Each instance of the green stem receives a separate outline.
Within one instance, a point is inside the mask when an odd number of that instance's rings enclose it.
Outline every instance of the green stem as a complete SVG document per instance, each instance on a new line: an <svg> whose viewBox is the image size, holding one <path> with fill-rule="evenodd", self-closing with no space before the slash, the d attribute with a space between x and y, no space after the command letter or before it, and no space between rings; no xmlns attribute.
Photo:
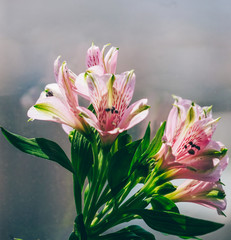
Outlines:
<svg viewBox="0 0 231 240"><path fill-rule="evenodd" d="M82 213L82 194L81 187L78 180L76 176L73 175L73 188L74 194L75 204L77 216L78 215Z"/></svg>
<svg viewBox="0 0 231 240"><path fill-rule="evenodd" d="M74 196L76 211L77 215L81 214L82 212L82 191L81 186L79 182L78 178L74 173L73 175L73 188ZM71 161L74 168L77 173L76 164L77 161L75 151L75 141L77 133L77 131L75 131L71 145Z"/></svg>
<svg viewBox="0 0 231 240"><path fill-rule="evenodd" d="M93 193L93 195L86 222L87 226L89 226L93 220L96 213L98 209L97 205L98 199L102 190L105 185L107 174L107 165L109 152L107 149L103 149L102 155L102 160L100 161L100 165L98 169L99 171L98 179L95 180L96 182ZM94 207L93 205L94 203Z"/></svg>
<svg viewBox="0 0 231 240"><path fill-rule="evenodd" d="M124 211L118 210L114 210L108 215L104 218L102 222L101 222L95 226L91 227L90 231L89 232L89 236L97 236L103 233L109 229L115 226L124 222L127 222L139 217L136 214L136 218L133 214L128 214Z"/></svg>
<svg viewBox="0 0 231 240"><path fill-rule="evenodd" d="M92 197L94 193L96 185L98 172L98 151L97 142L95 138L91 143L93 155L93 159L94 163L93 168L93 175L92 182L89 183L89 193L87 195L86 200L84 204L83 216L85 217L85 223L88 215L88 212L91 206L92 202Z"/></svg>
<svg viewBox="0 0 231 240"><path fill-rule="evenodd" d="M105 187L104 191L103 192L100 196L98 200L96 206L98 210L103 204L104 204L112 198L111 191L109 186L108 183Z"/></svg>

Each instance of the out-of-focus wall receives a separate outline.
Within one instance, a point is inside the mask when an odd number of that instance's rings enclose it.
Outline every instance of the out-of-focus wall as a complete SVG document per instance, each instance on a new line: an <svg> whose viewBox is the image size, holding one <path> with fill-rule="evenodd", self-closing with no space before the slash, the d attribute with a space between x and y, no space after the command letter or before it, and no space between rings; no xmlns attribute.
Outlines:
<svg viewBox="0 0 231 240"><path fill-rule="evenodd" d="M71 0L63 1L51 0L47 1L15 0L1 0L0 8L0 125L28 137L44 137L55 140L69 153L69 145L67 137L58 124L38 121L28 123L26 113L28 108L33 105L46 84L54 82L53 71L53 61L59 55L68 62L68 66L77 74L85 70L85 54L92 41L101 47L108 42L120 48L117 72L135 69L137 79L134 100L145 97L149 99L149 103L152 107L147 121L151 120L154 131L167 116L172 104L171 94L179 95L193 100L202 105L214 105L214 116L222 116L216 132L215 138L231 148L231 67L231 3L227 0L193 0L145 0L89 1ZM53 163L23 154L10 145L0 135L0 239L6 240L13 236L27 240L65 240L72 229L72 223L75 217L75 211L72 193L72 177L63 169ZM231 214L231 180L230 173L231 169L229 165L223 176L228 201L227 218L218 216L215 211L189 204L180 204L182 212L191 216L200 217L225 223L225 227L214 233L206 235L204 239L230 240ZM144 124L131 131L136 137L144 133ZM157 239L179 239L156 233Z"/></svg>

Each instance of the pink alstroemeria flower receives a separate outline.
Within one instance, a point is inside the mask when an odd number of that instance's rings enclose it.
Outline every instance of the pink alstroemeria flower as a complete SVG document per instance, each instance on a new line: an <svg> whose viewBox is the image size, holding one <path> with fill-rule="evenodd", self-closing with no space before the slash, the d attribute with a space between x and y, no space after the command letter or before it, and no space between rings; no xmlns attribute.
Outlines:
<svg viewBox="0 0 231 240"><path fill-rule="evenodd" d="M194 180L187 180L179 186L177 188L174 192L170 193L165 196L175 202L193 202L213 209L217 209L218 213L218 214L222 214L222 211L225 210L226 206L225 192L224 191L221 184L218 182L209 182Z"/></svg>
<svg viewBox="0 0 231 240"><path fill-rule="evenodd" d="M228 158L226 155L227 150L221 143L211 140L213 134L215 130L218 119L213 120L211 112L211 107L206 107L202 108L191 101L176 97L176 100L171 111L170 112L167 120L165 136L164 137L165 144L162 146L165 148L165 152L163 156L163 161L162 168L168 169L172 169L171 174L172 178L190 178L205 181L211 181L215 182L219 180L221 173L226 167L228 163Z"/></svg>
<svg viewBox="0 0 231 240"><path fill-rule="evenodd" d="M115 47L111 47L105 57L105 53L106 47L110 45L111 44L104 45L103 49L100 51L99 47L93 45L88 49L86 59L86 64L88 71L92 71L91 70L99 75L100 75L108 73L115 74L116 70L118 53L118 48Z"/></svg>
<svg viewBox="0 0 231 240"><path fill-rule="evenodd" d="M118 48L114 47L110 48L106 55L105 54L106 47L110 45L111 44L104 45L103 49L100 51L99 47L92 44L92 46L87 50L86 61L86 67L88 72L91 72L98 75L109 74L115 74L116 70L118 53ZM89 92L88 90L88 86L85 77L84 78L85 73L80 73L76 78L76 87L78 94L89 100L90 100Z"/></svg>
<svg viewBox="0 0 231 240"><path fill-rule="evenodd" d="M28 115L32 120L34 119L51 121L61 123L64 129L68 134L72 129L76 129L84 133L87 129L87 126L84 120L79 115L78 104L78 100L76 91L74 83L76 75L72 71L67 68L66 61L61 65L58 57L54 63L54 72L55 78L57 83L48 84L45 89L41 94L35 105L31 107L28 111Z"/></svg>
<svg viewBox="0 0 231 240"><path fill-rule="evenodd" d="M96 112L96 115L89 110L85 108L81 107L78 108L82 113L83 118L100 133L103 144L111 144L117 136L120 133L132 127L140 122L147 116L149 107L147 104L147 99L143 99L136 102L129 106L131 100L133 95L135 84L135 74L131 71L118 75L109 74L99 75L92 73L87 72L85 77L88 85L90 96L91 103L92 103Z"/></svg>

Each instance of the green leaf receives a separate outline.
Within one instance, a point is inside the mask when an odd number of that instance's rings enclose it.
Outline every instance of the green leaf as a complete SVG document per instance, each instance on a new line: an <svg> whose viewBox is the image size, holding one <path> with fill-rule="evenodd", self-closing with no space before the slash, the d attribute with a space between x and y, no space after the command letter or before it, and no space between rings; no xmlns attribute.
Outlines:
<svg viewBox="0 0 231 240"><path fill-rule="evenodd" d="M82 190L82 188L85 180L90 170L93 163L93 157L91 145L89 141L82 134L77 131L75 131L72 141L71 150L72 162L74 169L78 174L77 177Z"/></svg>
<svg viewBox="0 0 231 240"><path fill-rule="evenodd" d="M77 216L75 220L74 229L75 235L78 236L79 239L82 240L87 240L87 238L88 240L87 235L83 219L83 215L81 214Z"/></svg>
<svg viewBox="0 0 231 240"><path fill-rule="evenodd" d="M145 152L148 147L150 143L150 137L151 131L150 126L150 122L149 122L144 136L141 145L142 143L142 152Z"/></svg>
<svg viewBox="0 0 231 240"><path fill-rule="evenodd" d="M155 239L154 235L140 227L141 226L134 225L132 225L126 228L126 229L131 232L135 233L137 236L141 237L142 240L155 240Z"/></svg>
<svg viewBox="0 0 231 240"><path fill-rule="evenodd" d="M73 173L75 173L71 163L65 153L60 146L56 143L52 141L42 138L28 138L15 134L12 133L1 127L1 130L6 139L14 146L23 152L42 158L56 162L65 168Z"/></svg>
<svg viewBox="0 0 231 240"><path fill-rule="evenodd" d="M118 240L119 238L122 240L135 240L133 239L142 240L155 240L155 239L154 235L140 227L141 226L134 225L130 225L132 226L128 226L128 227L114 233L113 233L98 237L97 240Z"/></svg>
<svg viewBox="0 0 231 240"><path fill-rule="evenodd" d="M113 154L118 151L118 150L122 148L129 143L133 142L132 141L132 139L131 135L128 134L127 131L123 131L125 132L120 133L114 142L111 148L111 153Z"/></svg>
<svg viewBox="0 0 231 240"><path fill-rule="evenodd" d="M169 199L165 197L160 195L156 195L156 197L155 195L151 201L151 203L153 210L164 211L168 211L172 212L179 213L178 207L177 207L175 203Z"/></svg>
<svg viewBox="0 0 231 240"><path fill-rule="evenodd" d="M144 180L141 180L146 178L149 172L150 163L148 163L148 159L156 154L160 149L162 145L162 138L164 133L166 122L164 122L161 126L157 132L155 137L154 138L150 144L150 123L149 123L144 136L139 146L138 146L131 163L130 165L129 174L134 173L132 172L136 171L136 177L141 176L140 180L142 181Z"/></svg>
<svg viewBox="0 0 231 240"><path fill-rule="evenodd" d="M140 140L136 141L128 144L116 152L112 157L109 162L108 171L108 182L113 194L115 194L123 188L129 175L129 171L131 162L134 154L137 148L140 143Z"/></svg>
<svg viewBox="0 0 231 240"><path fill-rule="evenodd" d="M203 235L215 231L224 226L224 224L208 221L200 219L192 218L187 216L172 212L163 211L159 211L143 209L130 209L132 210L127 210L127 212L139 215L146 223L150 227L155 230L169 234L185 237L194 237L199 235Z"/></svg>
<svg viewBox="0 0 231 240"><path fill-rule="evenodd" d="M166 122L167 121L163 122L159 129L158 130L155 136L150 144L148 148L144 154L145 154L146 158L153 157L160 149L162 145L162 138L165 130Z"/></svg>
<svg viewBox="0 0 231 240"><path fill-rule="evenodd" d="M150 131L151 133L150 126L150 121L149 123L144 136L139 145L133 157L132 161L130 165L129 174L131 174L134 170L138 170L138 172L141 171L139 172L143 173L143 169L141 168L144 168L145 170L144 172L146 173L146 167L145 166L146 164L143 166L138 163L142 161L141 155L147 150L148 146L150 143ZM142 175L144 174L140 174Z"/></svg>
<svg viewBox="0 0 231 240"><path fill-rule="evenodd" d="M130 143L131 143L132 139L131 135L130 135L126 133L124 134L123 135L118 137L117 140L118 138L118 150L122 148L126 145Z"/></svg>
<svg viewBox="0 0 231 240"><path fill-rule="evenodd" d="M93 105L91 103L88 107L89 110L95 114L96 114L96 112Z"/></svg>
<svg viewBox="0 0 231 240"><path fill-rule="evenodd" d="M155 192L160 195L165 195L172 192L176 190L176 187L170 182L165 182L164 184L160 185L157 187L155 187Z"/></svg>
<svg viewBox="0 0 231 240"><path fill-rule="evenodd" d="M79 239L74 232L72 232L69 238L69 240L79 240Z"/></svg>

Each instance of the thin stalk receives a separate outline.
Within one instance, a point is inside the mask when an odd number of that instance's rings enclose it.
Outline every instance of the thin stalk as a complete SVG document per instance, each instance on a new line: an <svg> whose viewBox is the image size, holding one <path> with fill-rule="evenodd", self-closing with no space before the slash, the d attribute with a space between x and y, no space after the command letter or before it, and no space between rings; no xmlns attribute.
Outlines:
<svg viewBox="0 0 231 240"><path fill-rule="evenodd" d="M98 209L97 204L98 198L104 186L106 181L107 167L108 156L109 152L107 150L103 149L102 158L102 160L98 170L99 170L98 179L96 179L96 183L94 188L93 195L86 222L87 225L90 225L93 220L96 213ZM93 206L94 203L94 208Z"/></svg>
<svg viewBox="0 0 231 240"><path fill-rule="evenodd" d="M112 198L111 191L109 185L107 184L104 190L100 196L96 204L96 208L98 209L104 204Z"/></svg>
<svg viewBox="0 0 231 240"><path fill-rule="evenodd" d="M73 175L73 188L74 194L75 204L77 216L82 213L82 194L81 187L78 180L76 176Z"/></svg>
<svg viewBox="0 0 231 240"><path fill-rule="evenodd" d="M86 200L84 204L83 216L85 217L85 223L88 215L88 212L91 206L93 193L94 193L97 180L98 170L98 148L96 139L94 139L91 143L93 155L93 159L94 163L93 168L93 176L92 181L93 182L89 183L89 193L87 195Z"/></svg>
<svg viewBox="0 0 231 240"><path fill-rule="evenodd" d="M77 216L82 213L82 191L81 186L79 182L78 178L74 173L73 175L73 188L75 204ZM77 162L75 151L75 143L77 132L76 130L75 132L72 140L71 147L71 161L74 168L76 172L76 160Z"/></svg>
<svg viewBox="0 0 231 240"><path fill-rule="evenodd" d="M112 213L104 218L104 221L101 222L95 226L91 227L90 231L89 232L89 236L97 236L103 233L109 229L115 226L124 222L127 222L140 217L136 215L136 217L132 214L128 214L124 212L126 211L117 210L116 211L112 211Z"/></svg>

